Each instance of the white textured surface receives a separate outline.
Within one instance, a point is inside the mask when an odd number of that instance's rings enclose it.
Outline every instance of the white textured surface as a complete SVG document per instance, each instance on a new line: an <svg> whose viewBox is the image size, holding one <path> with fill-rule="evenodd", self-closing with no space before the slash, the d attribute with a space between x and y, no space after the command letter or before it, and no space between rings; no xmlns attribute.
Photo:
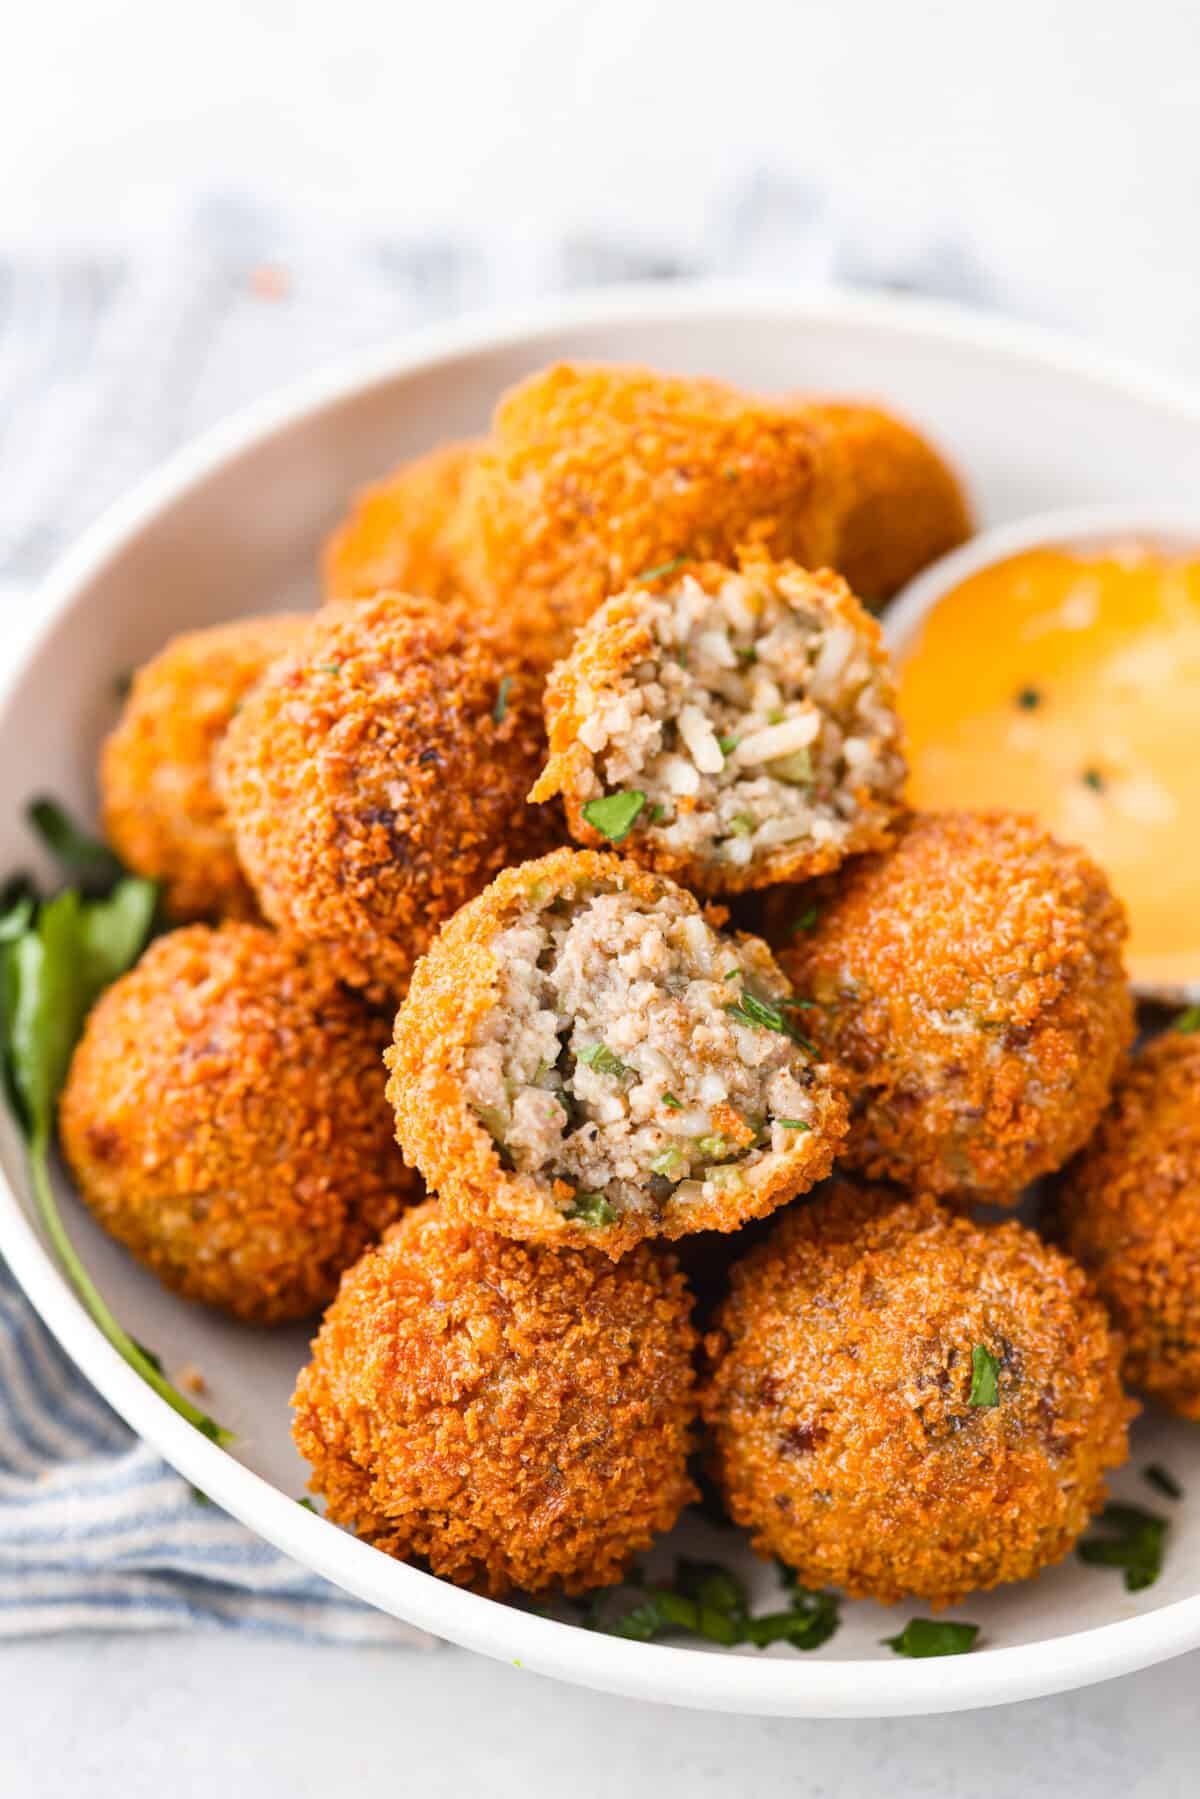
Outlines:
<svg viewBox="0 0 1200 1799"><path fill-rule="evenodd" d="M262 1799L395 1799L545 1799L559 1794L589 1799L1001 1799L1177 1799L1194 1794L1200 1655L1066 1698L949 1717L844 1724L706 1716L580 1692L449 1649L428 1657L377 1651L321 1651L263 1640L187 1637L146 1644L124 1638L83 1638L0 1649L0 1731L4 1799L212 1799L213 1794Z"/></svg>

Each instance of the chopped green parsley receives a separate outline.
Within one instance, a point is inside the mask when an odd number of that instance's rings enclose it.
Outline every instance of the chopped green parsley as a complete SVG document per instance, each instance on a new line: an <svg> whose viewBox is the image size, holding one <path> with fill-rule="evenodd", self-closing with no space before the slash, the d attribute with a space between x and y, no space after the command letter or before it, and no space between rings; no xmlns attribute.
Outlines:
<svg viewBox="0 0 1200 1799"><path fill-rule="evenodd" d="M1166 1497L1176 1501L1183 1499L1183 1488L1175 1477L1161 1464L1150 1464L1143 1469L1143 1476L1147 1482Z"/></svg>
<svg viewBox="0 0 1200 1799"><path fill-rule="evenodd" d="M493 721L499 726L507 715L508 707L508 698L514 678L507 674L500 681L493 711Z"/></svg>
<svg viewBox="0 0 1200 1799"><path fill-rule="evenodd" d="M1122 1569L1126 1591L1133 1593L1153 1585L1161 1574L1168 1528L1167 1521L1138 1507L1121 1503L1109 1503L1097 1520L1103 1534L1087 1538L1077 1545L1076 1554L1088 1565Z"/></svg>
<svg viewBox="0 0 1200 1799"><path fill-rule="evenodd" d="M976 1345L972 1352L972 1374L969 1398L970 1406L989 1408L999 1404L998 1379L1001 1363L982 1345Z"/></svg>
<svg viewBox="0 0 1200 1799"><path fill-rule="evenodd" d="M621 842L629 833L646 803L646 794L638 789L611 793L587 802L582 809L582 814L587 823L615 844Z"/></svg>
<svg viewBox="0 0 1200 1799"><path fill-rule="evenodd" d="M576 1059L599 1073L621 1078L637 1072L626 1064L602 1042L597 1042L579 1049L576 1053Z"/></svg>
<svg viewBox="0 0 1200 1799"><path fill-rule="evenodd" d="M912 1658L926 1658L967 1653L973 1648L979 1634L979 1625L913 1617L898 1635L881 1640L884 1645L890 1648L897 1654Z"/></svg>

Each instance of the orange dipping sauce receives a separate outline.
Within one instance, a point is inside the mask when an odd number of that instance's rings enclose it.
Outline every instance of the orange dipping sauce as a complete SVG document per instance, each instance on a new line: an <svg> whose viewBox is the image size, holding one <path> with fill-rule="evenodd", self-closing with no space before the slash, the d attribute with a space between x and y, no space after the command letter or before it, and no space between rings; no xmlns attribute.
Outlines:
<svg viewBox="0 0 1200 1799"><path fill-rule="evenodd" d="M1059 838L1084 845L1104 868L1131 915L1127 961L1136 986L1165 992L1200 980L1200 557L1181 559L1138 544L1120 543L1103 552L1029 551L980 571L937 601L898 660L901 712L907 728L913 804L923 809L996 806L1035 813Z"/></svg>

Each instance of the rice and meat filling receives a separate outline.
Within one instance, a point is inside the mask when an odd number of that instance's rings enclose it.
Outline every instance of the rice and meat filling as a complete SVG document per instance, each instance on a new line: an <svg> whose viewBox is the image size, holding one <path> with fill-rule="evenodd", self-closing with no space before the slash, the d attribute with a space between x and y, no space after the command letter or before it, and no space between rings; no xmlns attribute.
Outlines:
<svg viewBox="0 0 1200 1799"><path fill-rule="evenodd" d="M552 748L558 753L534 797L563 789L575 818L607 835L606 813L616 793L636 807L631 852L639 845L675 863L717 863L724 885L745 884L753 864L772 879L833 866L848 852L875 844L889 821L905 776L892 680L880 650L877 629L837 576L785 566L750 565L739 573L711 569L685 576L664 592L620 596L584 629L572 660L559 671L549 697ZM555 733L555 710L570 714L569 732ZM812 867L794 866L798 855Z"/></svg>
<svg viewBox="0 0 1200 1799"><path fill-rule="evenodd" d="M567 1215L607 1222L613 1211L652 1211L738 1189L757 1163L795 1148L797 1135L821 1128L826 1074L803 1039L788 986L763 943L723 937L679 895L668 893L651 906L625 890L558 899L542 909L533 904L492 941L499 985L495 1005L484 1015L467 1056L466 1098L514 1170L544 1178Z"/></svg>

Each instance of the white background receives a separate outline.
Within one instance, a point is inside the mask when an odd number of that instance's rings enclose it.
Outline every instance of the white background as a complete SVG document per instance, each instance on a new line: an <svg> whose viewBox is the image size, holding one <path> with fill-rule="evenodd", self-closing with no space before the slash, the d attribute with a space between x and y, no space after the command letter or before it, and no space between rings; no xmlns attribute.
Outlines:
<svg viewBox="0 0 1200 1799"><path fill-rule="evenodd" d="M552 0L335 1L182 0L27 0L0 13L0 254L45 255L137 237L150 252L196 195L225 193L284 203L320 233L329 222L515 241L587 229L688 255L755 169L804 190L873 254L953 250L997 304L1072 327L1122 352L1200 382L1200 26L1191 0L1011 0L999 5L864 0L554 4ZM551 1794L875 1794L1094 1794L1164 1798L1192 1789L1200 1677L1198 1656L1087 1694L958 1719L843 1725L706 1719L570 1691L448 1650L429 1657L281 1647L263 1639L74 1639L0 1650L0 1781L5 1795L280 1794ZM775 264L820 276L809 249L780 242Z"/></svg>

